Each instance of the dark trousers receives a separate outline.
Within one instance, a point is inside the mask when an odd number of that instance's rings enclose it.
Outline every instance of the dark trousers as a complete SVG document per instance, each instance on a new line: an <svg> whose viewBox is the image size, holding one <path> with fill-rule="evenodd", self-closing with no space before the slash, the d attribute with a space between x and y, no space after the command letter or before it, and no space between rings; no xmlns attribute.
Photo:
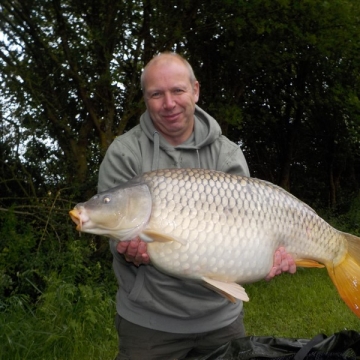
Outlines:
<svg viewBox="0 0 360 360"><path fill-rule="evenodd" d="M170 333L154 330L137 325L130 322L117 315L115 320L116 326L119 336L119 353L115 360L167 360L184 359L188 356L190 357L204 355L208 354L222 345L234 339L240 338L245 336L245 331L243 323L243 314L241 313L237 320L228 326L218 330L203 333L185 334Z"/></svg>

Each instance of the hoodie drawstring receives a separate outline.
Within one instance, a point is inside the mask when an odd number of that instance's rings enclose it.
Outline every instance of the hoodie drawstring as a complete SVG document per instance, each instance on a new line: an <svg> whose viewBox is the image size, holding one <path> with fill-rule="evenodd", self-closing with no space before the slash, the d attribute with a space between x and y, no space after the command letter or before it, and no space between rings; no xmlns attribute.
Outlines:
<svg viewBox="0 0 360 360"><path fill-rule="evenodd" d="M154 145L154 152L152 164L152 168L151 166L152 171L157 170L159 165L159 161L160 145L160 140L159 135L157 131L154 131L153 135Z"/></svg>
<svg viewBox="0 0 360 360"><path fill-rule="evenodd" d="M198 161L198 168L201 168L201 163L200 158L199 151L197 148L196 150Z"/></svg>

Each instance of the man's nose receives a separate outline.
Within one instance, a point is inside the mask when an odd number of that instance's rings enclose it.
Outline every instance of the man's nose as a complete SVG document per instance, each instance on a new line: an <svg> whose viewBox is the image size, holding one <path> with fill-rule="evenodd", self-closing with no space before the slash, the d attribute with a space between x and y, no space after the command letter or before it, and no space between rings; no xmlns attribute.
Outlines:
<svg viewBox="0 0 360 360"><path fill-rule="evenodd" d="M163 104L164 108L173 108L175 106L175 102L173 97L171 93L165 93L163 100L164 101Z"/></svg>

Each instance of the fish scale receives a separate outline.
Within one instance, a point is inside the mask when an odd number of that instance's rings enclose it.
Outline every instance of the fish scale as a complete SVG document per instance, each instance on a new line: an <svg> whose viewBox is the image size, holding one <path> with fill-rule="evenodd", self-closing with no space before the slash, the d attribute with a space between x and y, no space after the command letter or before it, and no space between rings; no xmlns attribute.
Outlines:
<svg viewBox="0 0 360 360"><path fill-rule="evenodd" d="M313 267L326 267L341 296L356 315L360 316L360 261L360 238L343 233L332 227L316 214L314 210L280 187L262 180L203 169L166 169L146 173L117 187L96 195L87 202L76 205L70 214L80 231L106 235L122 242L137 236L148 242L147 248L153 266L169 275L201 281L232 300L236 298L247 300L247 296L240 284L258 281L267 275L272 267L274 253L281 245L293 256L298 266Z"/></svg>

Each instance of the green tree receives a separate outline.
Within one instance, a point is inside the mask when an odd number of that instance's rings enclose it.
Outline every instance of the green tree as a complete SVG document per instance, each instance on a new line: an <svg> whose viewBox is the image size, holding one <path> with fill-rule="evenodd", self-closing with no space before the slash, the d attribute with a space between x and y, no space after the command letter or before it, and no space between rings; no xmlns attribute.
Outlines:
<svg viewBox="0 0 360 360"><path fill-rule="evenodd" d="M322 163L320 172L329 193L330 204L336 203L336 194L341 184L341 175L345 170L331 174L329 161L352 157L353 167L358 159L352 155L358 136L358 65L357 57L359 42L358 26L359 4L354 0L310 1L281 0L275 1L187 1L179 3L151 0L129 2L58 0L26 0L19 2L4 0L1 5L0 28L3 34L0 45L0 65L5 96L13 105L13 122L27 132L26 167L31 159L40 159L42 181L83 184L93 192L99 163L112 139L135 125L144 109L139 82L141 68L158 51L175 50L185 55L193 65L201 84L201 104L218 119L225 134L233 140L242 144L254 175L273 181L288 189L301 189L296 180L300 173L318 177L315 163ZM312 151L313 169L309 169L308 148Z"/></svg>
<svg viewBox="0 0 360 360"><path fill-rule="evenodd" d="M279 184L289 190L293 187L299 196L304 189L300 179L304 176L314 179L314 183L320 179L327 192L322 197L332 206L336 205L337 193L342 186L348 186L341 179L347 179L347 173L354 173L354 169L348 169L356 163L354 155L358 146L359 112L358 90L359 86L359 63L357 55L359 48L359 4L354 1L335 0L330 2L308 1L227 1L217 5L217 9L201 19L207 27L208 33L195 32L196 40L191 38L191 33L187 38L191 53L198 54L198 73L201 77L204 102L222 122L223 128L233 140L242 142L253 174ZM215 33L208 30L215 26ZM212 55L205 58L205 52Z"/></svg>
<svg viewBox="0 0 360 360"><path fill-rule="evenodd" d="M2 41L0 55L2 59L1 68L6 89L5 94L16 104L26 120L18 119L21 125L29 130L30 134L38 137L37 131L57 145L59 161L68 166L60 168L67 181L85 182L98 165L100 153L104 153L115 135L122 132L131 116L139 113L139 104L140 94L136 86L138 78L140 57L140 45L131 33L138 31L141 25L138 20L141 4L134 2L129 3L106 1L97 2L55 1L25 1L19 2L3 1L0 21L2 30L5 35ZM126 22L123 14L127 14ZM132 23L132 29L127 28Z"/></svg>

